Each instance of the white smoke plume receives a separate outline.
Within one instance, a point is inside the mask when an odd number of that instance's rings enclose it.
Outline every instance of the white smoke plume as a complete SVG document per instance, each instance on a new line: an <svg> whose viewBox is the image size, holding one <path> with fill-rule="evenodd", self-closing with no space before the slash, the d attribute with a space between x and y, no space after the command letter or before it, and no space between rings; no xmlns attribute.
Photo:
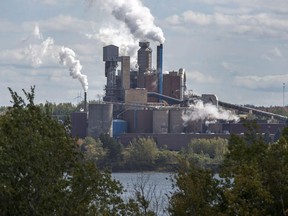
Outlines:
<svg viewBox="0 0 288 216"><path fill-rule="evenodd" d="M80 61L76 59L76 55L74 51L72 49L64 47L62 47L60 52L59 53L60 63L68 67L68 68L70 72L70 77L71 75L73 79L77 79L80 81L83 88L86 93L88 89L88 81L87 76L82 74L81 72L82 66L80 63Z"/></svg>
<svg viewBox="0 0 288 216"><path fill-rule="evenodd" d="M187 126L188 122L202 120L207 122L205 123L211 123L217 121L215 120L220 120L235 121L235 122L239 121L239 117L232 113L231 111L216 107L216 106L210 103L204 104L203 101L199 100L194 104L191 104L187 110L182 113L182 119L184 122L184 126Z"/></svg>
<svg viewBox="0 0 288 216"><path fill-rule="evenodd" d="M115 18L120 21L124 22L129 29L132 34L137 38L142 39L152 40L163 44L165 40L163 32L161 28L155 25L153 16L148 8L144 6L140 0L105 0L105 2L108 6L112 8L112 13Z"/></svg>
<svg viewBox="0 0 288 216"><path fill-rule="evenodd" d="M139 40L135 39L133 35L128 32L127 29L122 27L123 26L118 26L118 29L110 27L104 27L100 28L98 33L96 34L86 34L86 37L90 39L94 39L101 42L101 45L104 46L112 44L119 47L120 55L121 56L130 56L131 66L133 67L136 65L137 61L136 57L137 51L139 48L138 43L139 45Z"/></svg>
<svg viewBox="0 0 288 216"><path fill-rule="evenodd" d="M28 42L30 46L24 50L24 54L31 62L32 67L40 67L43 63L43 58L47 58L55 62L55 59L60 60L59 64L60 63L68 67L71 77L79 80L85 92L87 92L88 88L88 83L87 76L81 73L82 66L79 60L75 59L76 56L74 51L71 49L63 47L60 49L59 45L54 45L54 41L53 38L49 37L44 41L38 25L36 24L33 31L31 35L24 39L23 42Z"/></svg>
<svg viewBox="0 0 288 216"><path fill-rule="evenodd" d="M53 49L54 42L53 38L48 37L46 40L41 42L41 44L29 44L29 47L23 52L27 53L25 54L31 58L31 63L33 67L39 67L43 62L43 58L46 57L47 54L49 49Z"/></svg>
<svg viewBox="0 0 288 216"><path fill-rule="evenodd" d="M47 56L49 51L53 51L53 48L54 42L53 38L49 37L45 40L43 40L43 37L40 31L38 24L36 24L33 31L29 36L22 40L23 43L27 43L29 44L27 48L25 48L23 52L26 57L31 63L32 67L38 67L43 63L43 59Z"/></svg>

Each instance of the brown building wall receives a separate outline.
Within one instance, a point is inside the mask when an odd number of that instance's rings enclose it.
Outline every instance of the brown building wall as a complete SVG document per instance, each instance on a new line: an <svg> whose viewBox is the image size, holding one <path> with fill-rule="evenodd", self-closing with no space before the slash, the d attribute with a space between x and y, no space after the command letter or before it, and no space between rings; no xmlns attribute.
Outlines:
<svg viewBox="0 0 288 216"><path fill-rule="evenodd" d="M130 90L125 90L125 103L129 103L134 104L132 103L139 104L146 104L147 102L147 90L145 89L128 89Z"/></svg>
<svg viewBox="0 0 288 216"><path fill-rule="evenodd" d="M171 72L168 74L164 74L163 77L163 94L177 99L180 99L181 81L181 76L179 76L177 72Z"/></svg>
<svg viewBox="0 0 288 216"><path fill-rule="evenodd" d="M158 81L157 74L153 73L151 74L146 74L144 80L145 80L144 83L146 84L144 84L147 91L148 92L157 92L158 94ZM149 97L148 98L148 102L158 102L158 99L157 98Z"/></svg>

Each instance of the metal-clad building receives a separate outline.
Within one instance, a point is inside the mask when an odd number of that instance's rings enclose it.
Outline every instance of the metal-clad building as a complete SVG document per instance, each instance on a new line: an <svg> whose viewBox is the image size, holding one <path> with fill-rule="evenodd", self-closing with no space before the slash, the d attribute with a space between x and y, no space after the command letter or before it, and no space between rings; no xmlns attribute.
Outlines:
<svg viewBox="0 0 288 216"><path fill-rule="evenodd" d="M113 110L113 104L89 104L88 126L87 135L92 137L94 138L98 138L101 133L110 134L111 137L112 135L112 130Z"/></svg>
<svg viewBox="0 0 288 216"><path fill-rule="evenodd" d="M163 134L164 133L168 133L169 125L169 110L153 110L153 133Z"/></svg>
<svg viewBox="0 0 288 216"><path fill-rule="evenodd" d="M171 109L169 112L169 133L180 133L184 132L184 122L182 118L183 109Z"/></svg>

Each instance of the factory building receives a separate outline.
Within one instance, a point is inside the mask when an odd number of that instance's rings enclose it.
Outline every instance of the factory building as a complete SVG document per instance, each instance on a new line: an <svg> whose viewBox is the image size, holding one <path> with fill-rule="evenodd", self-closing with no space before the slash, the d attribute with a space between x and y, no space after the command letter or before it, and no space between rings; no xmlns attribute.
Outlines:
<svg viewBox="0 0 288 216"><path fill-rule="evenodd" d="M86 93L85 96L85 105L84 112L76 112L71 115L72 125L72 136L82 138L89 136L96 138L102 133L109 134L123 143L127 143L137 136L149 136L154 138L157 142L157 146L168 146L172 149L180 149L178 140L188 144L192 138L204 136L206 138L218 136L228 137L230 133L244 133L245 129L241 123L236 124L226 121L221 122L219 121L209 125L205 124L205 120L199 120L187 121L183 116L186 112L190 113L189 104L199 100L205 103L211 104L216 107L220 106L232 110L236 113L251 112L275 119L281 123L267 124L269 123L262 124L261 131L270 130L273 134L278 129L282 130L285 125L286 117L260 111L219 101L216 95L210 94L204 94L200 96L194 95L185 95L186 89L186 74L183 68L163 73L163 44L157 45L156 62L156 69L153 69L152 55L153 51L148 41L139 42L139 49L137 53L138 66L138 70L132 70L130 66L130 56L119 56L119 48L114 45L110 45L103 47L103 57L106 81L105 89L105 95L102 103L90 103L86 111Z"/></svg>

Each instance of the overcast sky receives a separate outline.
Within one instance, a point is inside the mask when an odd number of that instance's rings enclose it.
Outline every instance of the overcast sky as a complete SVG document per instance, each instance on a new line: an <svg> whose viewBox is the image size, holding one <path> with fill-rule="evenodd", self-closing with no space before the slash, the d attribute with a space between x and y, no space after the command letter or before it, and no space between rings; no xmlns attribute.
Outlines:
<svg viewBox="0 0 288 216"><path fill-rule="evenodd" d="M236 104L250 104L267 106L283 105L283 82L288 86L288 0L150 0L8 0L1 0L0 5L0 106L10 105L10 96L7 86L16 91L36 85L36 102L79 102L78 96L83 94L84 83L72 78L69 71L69 62L59 58L59 53L62 47L69 48L64 50L64 54L73 58L76 68L76 75L88 76L88 100L98 99L103 93L104 86L106 82L102 52L103 46L113 43L121 48L121 54L132 56L132 65L136 64L133 58L138 48L138 40L150 40L153 51L153 65L156 66L156 47L160 42L164 42L164 71L178 70L183 67L187 74L187 87L195 93L200 94L216 94L219 100ZM288 93L285 97L285 104L288 103Z"/></svg>

